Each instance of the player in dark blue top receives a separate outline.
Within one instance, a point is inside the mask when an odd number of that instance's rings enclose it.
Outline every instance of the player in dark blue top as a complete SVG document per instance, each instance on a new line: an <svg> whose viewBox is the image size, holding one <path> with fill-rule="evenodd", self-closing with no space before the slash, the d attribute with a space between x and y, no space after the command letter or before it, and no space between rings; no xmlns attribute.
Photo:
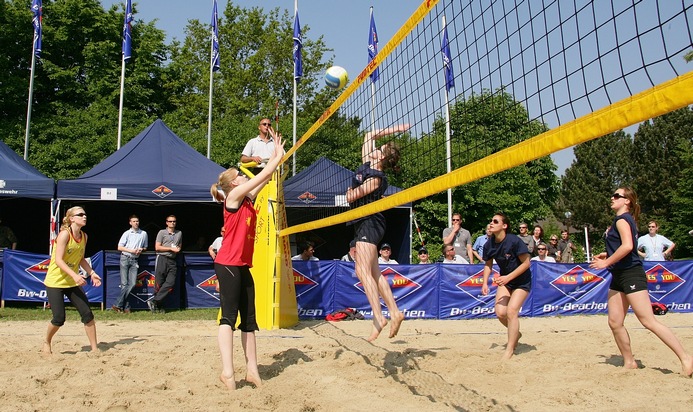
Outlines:
<svg viewBox="0 0 693 412"><path fill-rule="evenodd" d="M483 257L485 264L483 276L482 294L487 295L489 291L488 284L488 279L492 271L492 266L495 259L500 271L500 276L492 280L497 286L495 304L495 312L498 319L507 329L508 340L503 358L508 359L512 357L521 335L519 328L519 316L520 310L530 291L531 286L530 255L526 244L518 236L507 232L511 221L502 213L495 213L489 225L489 230L492 236L487 242L484 248Z"/></svg>
<svg viewBox="0 0 693 412"><path fill-rule="evenodd" d="M647 278L637 251L637 227L636 222L640 212L637 196L631 188L621 187L611 197L611 208L616 215L606 234L606 252L596 255L590 267L597 269L607 269L613 274L608 293L608 322L617 345L623 357L625 368L637 369L638 365L632 352L629 334L624 325L625 316L630 305L641 324L661 339L680 359L682 366L682 373L690 378L693 374L693 357L687 353L680 342L670 329L656 320L653 313L647 285Z"/></svg>
<svg viewBox="0 0 693 412"><path fill-rule="evenodd" d="M375 213L355 220L351 222L355 229L356 252L355 269L357 275L362 284L373 313L373 330L367 340L372 341L378 337L381 331L388 322L382 312L380 301L381 296L387 307L391 319L389 338L396 336L405 316L398 308L386 277L381 274L378 263L378 246L385 232L385 219L381 213ZM403 132L409 129L409 125L405 124L379 130L370 131L365 134L362 149L362 159L363 163L356 171L346 194L346 198L351 208L363 206L382 198L387 187L387 180L384 170L398 170L399 150L393 142L388 142L377 149L375 142L378 138L395 133Z"/></svg>

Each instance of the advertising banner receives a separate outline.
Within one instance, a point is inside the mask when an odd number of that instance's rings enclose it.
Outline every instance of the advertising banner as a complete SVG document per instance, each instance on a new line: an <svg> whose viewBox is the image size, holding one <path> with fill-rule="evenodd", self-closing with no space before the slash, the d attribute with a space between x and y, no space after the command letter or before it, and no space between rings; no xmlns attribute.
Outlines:
<svg viewBox="0 0 693 412"><path fill-rule="evenodd" d="M499 275L496 268L488 280L489 292L486 296L482 296L483 273L484 265L431 264L440 274L440 319L458 319L483 318L495 316L494 307L496 287L492 281L493 277Z"/></svg>
<svg viewBox="0 0 693 412"><path fill-rule="evenodd" d="M13 250L4 250L4 271L2 291L2 300L9 301L47 302L46 290L43 283L45 279L50 259L49 255L37 254ZM89 281L83 289L90 302L103 302L103 284L99 287L93 287ZM100 261L96 254L92 259L94 269L98 271L98 265Z"/></svg>
<svg viewBox="0 0 693 412"><path fill-rule="evenodd" d="M338 272L346 276L354 271L352 262L349 267L341 268L338 261L292 261L294 284L295 286L299 317L303 319L324 319L327 314L343 308L335 308L334 302L335 300L335 281Z"/></svg>
<svg viewBox="0 0 693 412"><path fill-rule="evenodd" d="M187 308L220 308L219 293L216 289L217 285L217 278L214 271L213 262L209 254L197 254L187 253L184 255L185 263L185 294L187 297Z"/></svg>
<svg viewBox="0 0 693 412"><path fill-rule="evenodd" d="M534 300L530 316L535 316L579 314L595 314L607 312L607 297L609 284L611 280L611 274L606 270L600 270L590 269L588 264L571 264L540 262L533 261L531 267L533 278L532 293Z"/></svg>
<svg viewBox="0 0 693 412"><path fill-rule="evenodd" d="M387 280L399 309L404 312L407 318L436 318L438 314L438 304L437 278L435 271L425 265L380 265L381 273ZM353 269L353 265L346 266L346 262L339 262L341 270L337 273L335 286L335 297L334 306L336 310L350 307L355 308L367 318L372 317L372 312L364 291L363 286L357 277ZM381 309L384 314L389 317L387 308L381 299Z"/></svg>

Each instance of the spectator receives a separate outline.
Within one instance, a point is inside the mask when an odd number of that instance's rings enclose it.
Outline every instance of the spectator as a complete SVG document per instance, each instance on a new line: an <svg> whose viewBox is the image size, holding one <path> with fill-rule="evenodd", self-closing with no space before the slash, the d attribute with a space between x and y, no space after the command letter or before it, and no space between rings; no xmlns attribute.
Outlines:
<svg viewBox="0 0 693 412"><path fill-rule="evenodd" d="M387 243L383 243L379 251L380 255L378 258L378 263L381 264L398 264L398 262L394 259L390 259L390 257L392 253L390 245Z"/></svg>
<svg viewBox="0 0 693 412"><path fill-rule="evenodd" d="M425 247L421 247L418 252L419 264L428 264L432 263L429 258L429 254L427 249Z"/></svg>
<svg viewBox="0 0 693 412"><path fill-rule="evenodd" d="M140 223L138 217L134 214L129 217L129 223L131 228L123 233L118 243L118 250L121 251L120 262L120 294L111 308L115 312L121 312L130 313L131 309L128 297L135 285L137 280L138 270L139 266L138 261L141 253L147 249L148 241L148 237L147 233L139 228Z"/></svg>
<svg viewBox="0 0 693 412"><path fill-rule="evenodd" d="M312 254L314 254L314 243L311 241L303 241L298 244L299 250L302 252L292 257L292 260L317 261L320 260Z"/></svg>
<svg viewBox="0 0 693 412"><path fill-rule="evenodd" d="M543 244L538 245L536 249L538 253L538 255L530 259L533 261L540 261L545 262L556 263L556 260L552 257L548 256L547 250L548 251L547 245L542 243Z"/></svg>
<svg viewBox="0 0 693 412"><path fill-rule="evenodd" d="M658 223L652 220L648 222L648 234L642 236L638 239L637 246L638 254L646 261L661 261L670 260L672 255L671 254L676 246L674 242L661 235L657 234L659 227Z"/></svg>
<svg viewBox="0 0 693 412"><path fill-rule="evenodd" d="M547 257L553 258L555 262L557 258L559 252L558 243L558 237L555 235L551 235L549 241L550 242L546 245L547 249Z"/></svg>
<svg viewBox="0 0 693 412"><path fill-rule="evenodd" d="M356 245L356 241L355 240L351 240L349 245L349 249L348 253L344 255L341 259L341 261L355 262Z"/></svg>
<svg viewBox="0 0 693 412"><path fill-rule="evenodd" d="M543 228L539 225L535 225L533 229L532 239L533 243L535 246L545 242L543 240L544 233ZM529 252L534 255L532 256L536 256L538 255L536 248L533 252Z"/></svg>
<svg viewBox="0 0 693 412"><path fill-rule="evenodd" d="M558 256L557 261L564 263L573 263L574 261L573 255L577 248L569 238L569 234L568 230L561 230L561 238L558 243Z"/></svg>
<svg viewBox="0 0 693 412"><path fill-rule="evenodd" d="M151 299L147 301L147 305L152 313L163 313L162 302L168 295L172 291L176 281L177 271L176 255L182 250L182 232L176 229L177 219L175 215L169 215L166 219L167 228L159 231L156 237L155 248L157 254L155 266L155 294Z"/></svg>
<svg viewBox="0 0 693 412"><path fill-rule="evenodd" d="M212 259L215 260L219 250L221 249L223 238L225 232L225 228L221 226L220 232L220 236L216 238L213 242L208 248L208 252Z"/></svg>
<svg viewBox="0 0 693 412"><path fill-rule="evenodd" d="M265 166L267 161L274 152L274 138L281 135L275 133L271 126L271 122L269 118L262 118L258 126L259 133L257 137L249 140L244 148L240 159L241 163L255 162L258 165L251 170L254 174L258 174Z"/></svg>
<svg viewBox="0 0 693 412"><path fill-rule="evenodd" d="M17 239L15 235L11 229L6 226L0 225L0 250L5 249L10 249L15 250L17 245ZM0 223L2 223L2 219L0 217Z"/></svg>
<svg viewBox="0 0 693 412"><path fill-rule="evenodd" d="M469 264L469 262L461 256L455 253L456 250L453 245L447 244L442 247L443 259L442 263L447 264Z"/></svg>
<svg viewBox="0 0 693 412"><path fill-rule="evenodd" d="M460 213L454 213L452 216L452 226L444 229L442 237L443 243L453 245L455 249L455 254L460 256L469 262L473 262L473 256L471 238L470 232L462 227L462 219Z"/></svg>
<svg viewBox="0 0 693 412"><path fill-rule="evenodd" d="M530 254L533 254L535 251L535 245L533 241L532 237L528 232L528 225L522 221L519 225L519 234L517 235L525 244Z"/></svg>
<svg viewBox="0 0 693 412"><path fill-rule="evenodd" d="M480 261L478 262L483 262L483 253L484 247L487 241L491 237L490 226L491 225L487 225L486 229L486 233L477 237L472 247L474 255Z"/></svg>

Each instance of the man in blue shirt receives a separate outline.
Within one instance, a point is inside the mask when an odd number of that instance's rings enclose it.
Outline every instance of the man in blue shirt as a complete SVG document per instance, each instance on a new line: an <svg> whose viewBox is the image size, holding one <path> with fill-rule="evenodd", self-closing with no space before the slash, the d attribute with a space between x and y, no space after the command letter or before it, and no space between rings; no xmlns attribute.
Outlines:
<svg viewBox="0 0 693 412"><path fill-rule="evenodd" d="M121 251L120 264L120 269L121 281L120 285L121 291L114 305L111 307L113 311L118 312L124 311L126 313L130 313L130 304L127 298L135 285L139 268L138 259L141 253L147 248L148 242L148 238L147 233L139 228L139 218L134 214L130 216L129 221L131 228L123 233L118 244L118 250Z"/></svg>
<svg viewBox="0 0 693 412"><path fill-rule="evenodd" d="M490 229L490 225L487 225L486 230L486 234L478 236L475 241L472 247L473 253L479 261L480 263L484 263L483 259L483 255L484 247L487 241L491 236Z"/></svg>

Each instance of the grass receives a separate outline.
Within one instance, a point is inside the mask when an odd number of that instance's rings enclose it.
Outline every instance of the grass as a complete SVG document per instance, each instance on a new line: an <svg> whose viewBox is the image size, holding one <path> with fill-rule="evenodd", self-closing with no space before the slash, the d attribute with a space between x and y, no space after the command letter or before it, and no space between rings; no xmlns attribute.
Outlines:
<svg viewBox="0 0 693 412"><path fill-rule="evenodd" d="M142 310L134 311L129 314L117 313L110 310L101 310L100 305L92 305L92 311L93 311L97 322L108 321L148 321L153 320L170 321L195 320L215 322L216 320L218 309L181 309L171 310L164 314L152 314L147 310ZM44 321L49 322L52 317L51 309L44 309L42 304L38 303L26 303L12 302L12 306L0 309L0 323L10 321ZM66 321L79 321L79 314L75 308L67 304L66 309Z"/></svg>

